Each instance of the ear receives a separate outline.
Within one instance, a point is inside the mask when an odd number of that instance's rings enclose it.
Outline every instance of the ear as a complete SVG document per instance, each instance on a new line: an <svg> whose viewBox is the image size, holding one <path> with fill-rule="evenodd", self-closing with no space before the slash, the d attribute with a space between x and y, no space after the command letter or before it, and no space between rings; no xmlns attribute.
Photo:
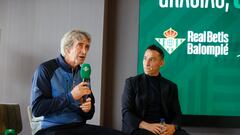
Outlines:
<svg viewBox="0 0 240 135"><path fill-rule="evenodd" d="M162 67L165 63L163 59L162 61L161 59L160 64L159 66Z"/></svg>
<svg viewBox="0 0 240 135"><path fill-rule="evenodd" d="M65 50L65 54L69 54L70 52L70 48L66 48Z"/></svg>

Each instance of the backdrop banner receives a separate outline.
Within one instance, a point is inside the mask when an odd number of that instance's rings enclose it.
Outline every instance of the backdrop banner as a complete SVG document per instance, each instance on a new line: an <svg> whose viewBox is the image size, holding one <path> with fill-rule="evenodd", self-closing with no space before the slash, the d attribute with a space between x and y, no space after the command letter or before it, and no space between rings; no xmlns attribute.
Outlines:
<svg viewBox="0 0 240 135"><path fill-rule="evenodd" d="M155 44L164 50L165 56L165 65L160 69L163 76L174 82L178 85L181 108L184 115L228 116L240 116L240 0L140 0L139 35L138 66L138 74L143 72L142 62L145 49L150 45Z"/></svg>

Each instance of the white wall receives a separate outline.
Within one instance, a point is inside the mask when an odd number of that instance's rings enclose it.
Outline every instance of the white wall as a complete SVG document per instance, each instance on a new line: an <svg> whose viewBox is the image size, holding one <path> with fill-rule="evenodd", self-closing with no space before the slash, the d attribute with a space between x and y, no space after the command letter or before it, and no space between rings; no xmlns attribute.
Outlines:
<svg viewBox="0 0 240 135"><path fill-rule="evenodd" d="M107 60L105 65L111 65L106 67L106 77L104 85L107 88L105 94L105 100L112 101L110 102L105 101L104 104L105 106L104 125L118 129L121 129L121 96L123 91L124 83L125 79L129 77L137 74L137 68L138 46L138 35L139 11L139 0L108 0L108 20L107 41L107 45L106 49L107 55ZM195 127L197 128L189 127L185 127L187 131L193 135L236 135L240 133L240 129L235 129L213 128Z"/></svg>
<svg viewBox="0 0 240 135"><path fill-rule="evenodd" d="M31 87L31 80L33 72L38 65L44 61L57 57L60 53L60 40L64 33L74 28L78 28L83 30L89 32L92 37L92 42L88 56L87 61L92 67L92 74L91 78L93 91L96 98L96 113L90 123L99 124L100 122L100 108L102 65L103 31L104 8L105 0L0 0L0 56L1 60L0 69L0 103L19 103L21 109L23 128L21 135L30 135L30 129L26 109L29 104Z"/></svg>

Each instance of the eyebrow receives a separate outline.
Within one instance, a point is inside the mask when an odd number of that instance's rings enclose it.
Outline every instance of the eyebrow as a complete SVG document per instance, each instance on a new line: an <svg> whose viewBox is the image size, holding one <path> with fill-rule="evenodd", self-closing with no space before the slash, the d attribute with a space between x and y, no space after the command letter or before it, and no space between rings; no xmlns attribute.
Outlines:
<svg viewBox="0 0 240 135"><path fill-rule="evenodd" d="M82 42L79 42L80 43L77 43L81 45L86 43ZM90 46L89 42L87 45L88 46Z"/></svg>
<svg viewBox="0 0 240 135"><path fill-rule="evenodd" d="M148 57L148 59L157 59L154 57ZM144 56L144 58L147 58L147 56Z"/></svg>

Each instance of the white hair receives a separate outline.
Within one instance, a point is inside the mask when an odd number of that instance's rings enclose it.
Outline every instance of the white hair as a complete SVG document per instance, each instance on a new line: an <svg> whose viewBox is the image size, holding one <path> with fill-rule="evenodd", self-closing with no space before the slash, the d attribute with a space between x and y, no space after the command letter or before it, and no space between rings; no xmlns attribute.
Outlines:
<svg viewBox="0 0 240 135"><path fill-rule="evenodd" d="M70 31L64 34L64 35L61 40L61 55L64 56L65 56L65 50L70 47L73 46L74 40L76 40L80 41L86 38L89 42L91 42L91 38L89 34L86 32L75 29L75 30Z"/></svg>

